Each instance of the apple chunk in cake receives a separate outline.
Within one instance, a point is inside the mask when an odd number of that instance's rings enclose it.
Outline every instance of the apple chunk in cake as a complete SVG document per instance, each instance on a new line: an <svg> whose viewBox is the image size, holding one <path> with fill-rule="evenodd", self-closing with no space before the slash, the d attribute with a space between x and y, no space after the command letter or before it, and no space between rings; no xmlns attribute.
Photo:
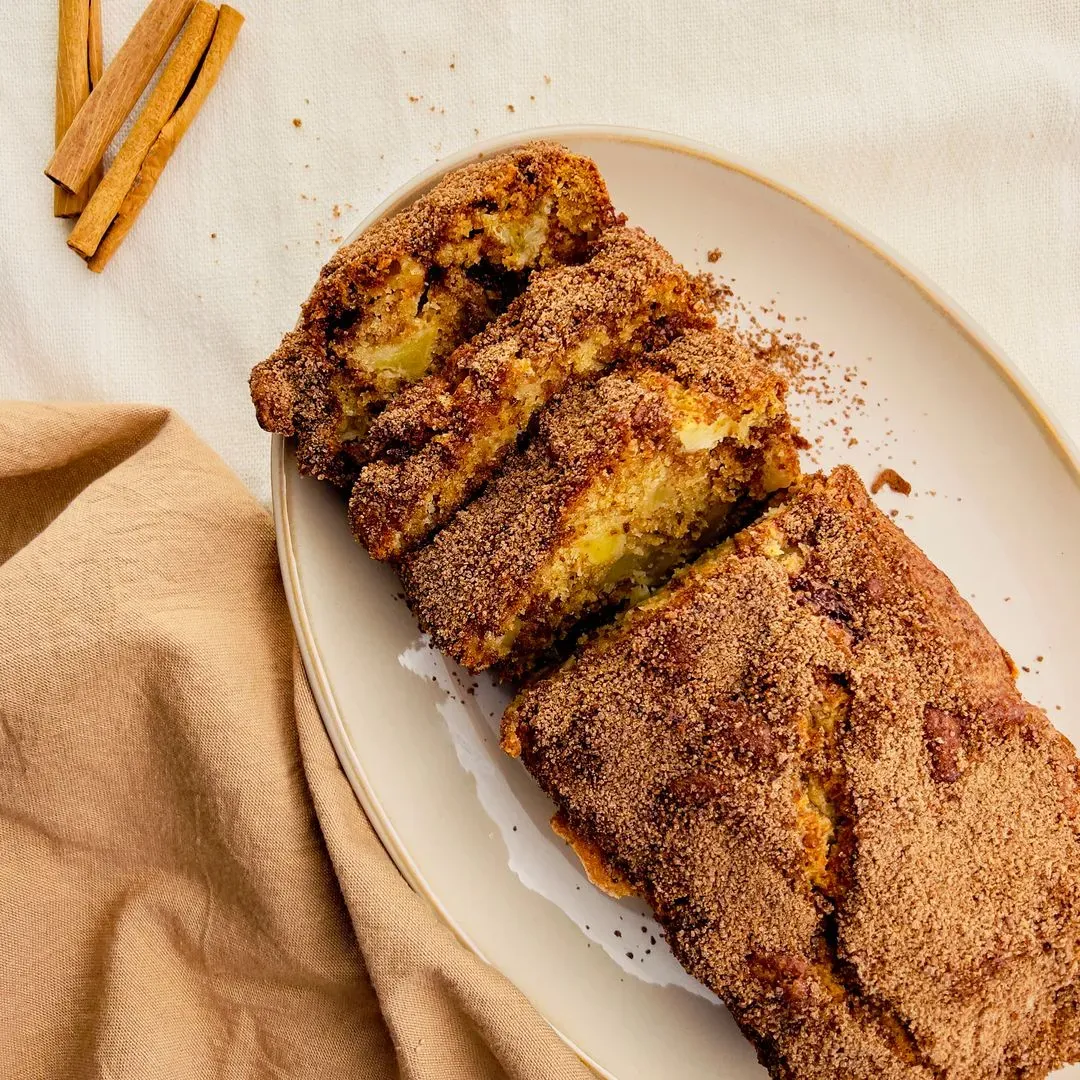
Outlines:
<svg viewBox="0 0 1080 1080"><path fill-rule="evenodd" d="M759 363L725 330L691 332L660 352L645 355L591 383L575 387L540 413L538 428L525 450L514 453L487 490L401 565L406 594L419 621L439 646L473 671L499 664L503 674L518 674L585 616L650 590L682 562L694 556L755 504L798 477L798 456L785 408L783 380Z"/></svg>
<svg viewBox="0 0 1080 1080"><path fill-rule="evenodd" d="M494 474L542 406L573 383L591 380L609 366L666 342L685 329L713 324L702 284L690 276L656 241L638 229L619 226L602 234L586 263L541 271L503 315L453 354L442 369L402 392L373 422L366 441L372 460L363 468L353 488L349 511L356 536L376 559L397 559L444 523Z"/></svg>
<svg viewBox="0 0 1080 1080"><path fill-rule="evenodd" d="M436 369L449 354L505 308L535 269L581 260L590 242L616 220L603 180L590 160L551 143L539 142L454 170L411 206L378 223L332 257L303 308L298 326L286 336L275 353L251 372L250 387L259 422L267 430L295 437L300 471L341 484L349 484L364 457L363 438L375 413L403 386Z"/></svg>

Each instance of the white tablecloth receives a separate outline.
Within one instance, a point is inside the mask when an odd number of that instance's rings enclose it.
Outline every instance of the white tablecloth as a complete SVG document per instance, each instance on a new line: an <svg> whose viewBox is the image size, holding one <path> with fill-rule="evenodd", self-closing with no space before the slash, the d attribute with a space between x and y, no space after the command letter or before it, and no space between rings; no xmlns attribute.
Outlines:
<svg viewBox="0 0 1080 1080"><path fill-rule="evenodd" d="M577 3L441 0L392 4L337 0L235 0L249 18L219 85L169 166L142 218L103 276L92 275L63 244L70 225L51 217L51 186L41 173L52 148L56 12L52 2L12 5L6 13L0 85L5 131L0 151L6 211L0 250L0 397L150 401L174 406L216 448L261 498L268 499L268 439L255 427L245 385L249 368L276 345L335 243L383 196L439 156L500 132L553 124L595 122L665 130L706 141L840 211L897 250L965 308L1022 368L1074 439L1080 439L1080 8L1074 0L776 2L695 0ZM104 0L106 60L131 26L145 0Z"/></svg>

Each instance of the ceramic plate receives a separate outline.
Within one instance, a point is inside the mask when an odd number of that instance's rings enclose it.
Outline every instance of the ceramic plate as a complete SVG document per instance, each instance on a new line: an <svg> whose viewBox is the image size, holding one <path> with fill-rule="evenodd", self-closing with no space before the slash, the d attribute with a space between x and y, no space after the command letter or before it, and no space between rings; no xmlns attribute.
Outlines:
<svg viewBox="0 0 1080 1080"><path fill-rule="evenodd" d="M794 396L793 406L822 466L848 461L869 482L883 466L896 468L914 487L908 498L883 490L879 501L972 602L1023 670L1021 688L1080 744L1080 669L1070 648L1080 607L1080 480L1075 457L1017 372L956 307L875 243L795 194L700 146L664 136L621 130L574 127L491 141L440 163L381 205L362 226L411 202L451 167L542 134L596 159L616 205L687 265L722 271L752 313L820 345L826 364L815 393ZM473 679L429 649L400 598L393 573L369 560L348 534L340 494L298 475L289 446L277 438L273 453L273 495L283 576L309 678L331 739L360 801L399 868L469 946L513 980L559 1033L602 1075L627 1080L672 1076L674 1047L681 1078L760 1078L765 1074L721 1004L679 969L642 904L609 899L589 886L576 860L547 827L552 808L521 767L498 749L498 720L506 695L483 678ZM717 247L724 254L711 266L706 254Z"/></svg>

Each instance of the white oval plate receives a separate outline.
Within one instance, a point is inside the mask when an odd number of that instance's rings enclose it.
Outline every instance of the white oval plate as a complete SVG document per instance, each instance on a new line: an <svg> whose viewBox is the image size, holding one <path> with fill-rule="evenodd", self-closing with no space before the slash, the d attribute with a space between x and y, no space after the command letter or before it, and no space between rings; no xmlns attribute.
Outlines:
<svg viewBox="0 0 1080 1080"><path fill-rule="evenodd" d="M690 266L707 267L706 251L722 248L721 268L743 299L787 313L788 325L835 353L832 368L858 367L831 405L821 395L793 402L807 436L824 438L814 454L825 467L846 460L868 481L884 466L894 465L915 487L907 500L885 490L879 500L973 602L1025 673L1020 685L1075 742L1079 741L1080 668L1071 651L1080 604L1080 476L1073 451L1054 428L1017 372L959 310L896 259L837 219L749 170L685 140L619 129L568 128L497 139L441 162L382 204L361 227L408 204L453 166L542 134L596 159L616 205ZM358 797L400 870L468 945L508 976L598 1073L623 1080L665 1076L747 1078L765 1075L723 1007L679 969L640 903L612 901L591 887L568 850L547 828L551 807L518 763L499 752L496 733L504 695L482 678L474 681L430 650L420 638L391 571L372 562L350 537L339 493L299 477L289 447L275 439L272 484L281 566L306 668L328 732Z"/></svg>

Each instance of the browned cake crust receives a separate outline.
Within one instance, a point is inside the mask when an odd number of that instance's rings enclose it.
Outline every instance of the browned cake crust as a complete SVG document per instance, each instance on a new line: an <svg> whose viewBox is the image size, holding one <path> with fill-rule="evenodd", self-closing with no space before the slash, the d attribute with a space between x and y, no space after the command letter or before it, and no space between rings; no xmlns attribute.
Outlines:
<svg viewBox="0 0 1080 1080"><path fill-rule="evenodd" d="M580 260L589 242L616 220L604 183L593 162L552 143L538 142L455 170L407 209L378 223L336 253L323 268L298 322L273 355L252 370L250 388L259 423L267 430L296 437L298 467L304 473L345 485L350 482L363 455L355 443L373 414L402 380L367 370L349 354L358 344L375 348L406 339L420 319L432 337L426 341L423 368L434 369L459 344L496 316L524 286L531 269Z"/></svg>
<svg viewBox="0 0 1080 1080"><path fill-rule="evenodd" d="M590 384L575 386L540 413L538 427L525 450L513 453L487 490L423 547L402 561L402 579L412 611L436 644L472 671L498 664L502 675L517 677L581 618L659 583L673 567L700 552L727 527L733 510L750 507L798 476L798 454L784 404L785 381L757 360L728 332L715 328L687 334L662 351L645 354ZM597 578L582 595L581 582L592 571ZM652 536L625 536L641 529L652 530Z"/></svg>
<svg viewBox="0 0 1080 1080"><path fill-rule="evenodd" d="M520 756L556 803L565 827L655 907L679 961L725 1000L776 1078L1033 1079L1080 1055L1077 1014L1080 877L1076 755L1040 710L1020 699L1006 655L942 573L874 506L851 469L805 478L780 507L582 649L565 668L523 691L504 719L504 747Z"/></svg>
<svg viewBox="0 0 1080 1080"><path fill-rule="evenodd" d="M442 369L401 392L374 421L364 443L371 461L356 479L349 512L356 536L376 559L399 558L452 516L499 467L537 410L572 382L592 378L603 369L646 348L662 346L686 329L713 325L713 317L701 283L677 264L659 243L639 229L619 225L602 234L586 263L555 268L534 275L526 291L497 319L449 358Z"/></svg>

